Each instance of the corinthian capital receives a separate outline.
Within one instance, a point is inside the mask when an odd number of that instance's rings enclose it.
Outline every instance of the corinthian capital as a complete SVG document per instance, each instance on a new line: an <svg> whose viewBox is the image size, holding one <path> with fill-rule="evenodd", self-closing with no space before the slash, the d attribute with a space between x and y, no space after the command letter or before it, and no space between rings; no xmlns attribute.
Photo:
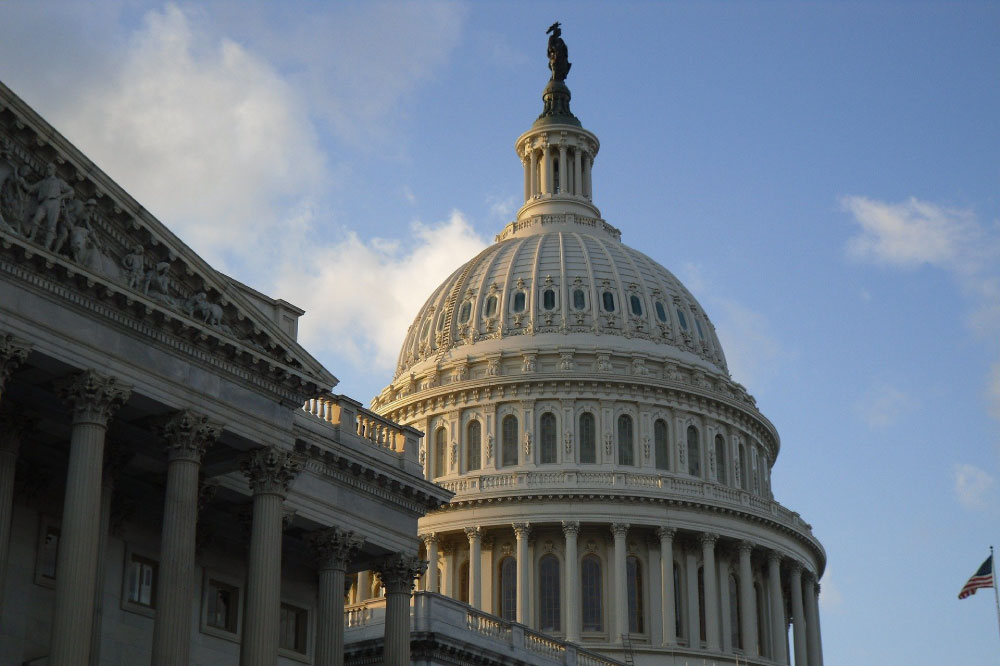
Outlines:
<svg viewBox="0 0 1000 666"><path fill-rule="evenodd" d="M580 526L579 521L562 521L561 526L565 537L568 538L571 536L575 537L579 534Z"/></svg>
<svg viewBox="0 0 1000 666"><path fill-rule="evenodd" d="M6 381L16 368L25 361L30 351L31 347L29 343L22 341L9 334L4 334L0 336L0 391L2 391Z"/></svg>
<svg viewBox="0 0 1000 666"><path fill-rule="evenodd" d="M266 447L253 450L240 461L241 470L247 478L253 494L275 494L285 496L291 484L301 469L303 463L296 455L271 447Z"/></svg>
<svg viewBox="0 0 1000 666"><path fill-rule="evenodd" d="M397 593L410 594L413 589L415 578L423 574L427 567L427 562L414 556L401 553L396 553L382 559L372 568L380 584L386 588L387 594Z"/></svg>
<svg viewBox="0 0 1000 666"><path fill-rule="evenodd" d="M209 421L208 417L191 410L184 410L176 414L167 421L163 428L163 436L165 441L168 461L183 460L199 463L206 449L218 439L222 431L222 426Z"/></svg>
<svg viewBox="0 0 1000 666"><path fill-rule="evenodd" d="M363 545L364 537L353 532L340 529L336 527L331 527L312 533L308 538L320 569L337 569L344 570Z"/></svg>
<svg viewBox="0 0 1000 666"><path fill-rule="evenodd" d="M464 530L466 535L470 542L470 543L475 540L480 540L482 536L482 530L477 526L468 526L464 528Z"/></svg>
<svg viewBox="0 0 1000 666"><path fill-rule="evenodd" d="M620 537L625 538L629 529L630 525L626 523L613 523L611 526L612 535L616 538Z"/></svg>
<svg viewBox="0 0 1000 666"><path fill-rule="evenodd" d="M512 523L516 538L520 539L527 538L530 534L530 523Z"/></svg>
<svg viewBox="0 0 1000 666"><path fill-rule="evenodd" d="M94 423L105 426L114 414L131 396L131 387L121 383L114 377L101 375L92 370L88 370L64 380L57 387L61 397L73 407L73 423Z"/></svg>
<svg viewBox="0 0 1000 666"><path fill-rule="evenodd" d="M677 531L676 528L670 527L665 527L661 526L656 529L656 534L662 540L669 541L673 541Z"/></svg>

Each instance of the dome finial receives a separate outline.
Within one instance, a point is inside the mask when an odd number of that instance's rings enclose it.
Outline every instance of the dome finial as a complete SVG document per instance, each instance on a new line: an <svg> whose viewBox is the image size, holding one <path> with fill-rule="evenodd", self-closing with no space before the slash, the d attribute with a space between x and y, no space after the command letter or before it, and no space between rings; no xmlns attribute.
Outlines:
<svg viewBox="0 0 1000 666"><path fill-rule="evenodd" d="M549 60L549 68L552 72L551 80L556 81L565 81L572 64L568 60L568 49L561 37L561 24L557 21L550 26L545 34L550 34L548 41L547 53Z"/></svg>
<svg viewBox="0 0 1000 666"><path fill-rule="evenodd" d="M553 123L581 126L580 121L570 112L570 104L571 94L564 82L572 65L568 60L568 49L561 36L561 26L560 22L554 22L545 33L550 35L548 39L547 52L549 61L548 66L552 73L549 81L543 92L543 110L534 125Z"/></svg>

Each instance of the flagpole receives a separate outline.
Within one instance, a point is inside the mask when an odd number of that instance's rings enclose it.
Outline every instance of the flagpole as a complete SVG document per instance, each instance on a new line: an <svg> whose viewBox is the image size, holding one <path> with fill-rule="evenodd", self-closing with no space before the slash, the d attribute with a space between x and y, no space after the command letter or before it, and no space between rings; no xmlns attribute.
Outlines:
<svg viewBox="0 0 1000 666"><path fill-rule="evenodd" d="M995 594L997 611L998 621L998 631L1000 631L1000 591L998 591L995 560L993 557L993 545L990 546L991 558L991 564L993 583Z"/></svg>

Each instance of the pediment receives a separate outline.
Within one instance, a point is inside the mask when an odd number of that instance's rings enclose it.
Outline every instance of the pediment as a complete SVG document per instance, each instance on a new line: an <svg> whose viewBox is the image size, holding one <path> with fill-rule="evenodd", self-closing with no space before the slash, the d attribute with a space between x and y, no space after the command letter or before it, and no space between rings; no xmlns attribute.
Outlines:
<svg viewBox="0 0 1000 666"><path fill-rule="evenodd" d="M330 390L338 380L296 342L288 326L282 326L280 311L302 314L288 303L273 300L215 270L12 92L0 82L0 262L3 278L28 280L35 288L68 291L76 304L93 305L96 310L143 325L137 329L154 331L157 341L210 358L260 386L272 388L292 403Z"/></svg>

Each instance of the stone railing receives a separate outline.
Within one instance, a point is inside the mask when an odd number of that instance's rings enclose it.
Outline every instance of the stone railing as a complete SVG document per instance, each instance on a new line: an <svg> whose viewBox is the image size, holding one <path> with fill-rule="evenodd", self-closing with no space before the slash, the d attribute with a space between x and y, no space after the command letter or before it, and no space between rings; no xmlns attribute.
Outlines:
<svg viewBox="0 0 1000 666"><path fill-rule="evenodd" d="M771 500L742 490L699 479L677 477L669 474L639 473L616 471L580 471L574 469L548 471L514 470L507 472L472 474L456 479L436 481L439 485L456 494L454 501L460 501L475 495L506 495L545 490L572 490L619 493L629 490L648 496L669 496L700 500L708 503L747 510L765 516L805 534L811 534L811 526L796 513Z"/></svg>
<svg viewBox="0 0 1000 666"><path fill-rule="evenodd" d="M385 451L394 453L401 457L418 465L420 439L423 433L410 427L400 425L364 408L361 404L345 396L331 394L308 400L301 409L306 413L334 427L341 439L353 439Z"/></svg>
<svg viewBox="0 0 1000 666"><path fill-rule="evenodd" d="M366 627L373 624L384 624L385 600L384 596L377 598L346 606L344 612L344 623L345 629L352 629L362 627Z"/></svg>

